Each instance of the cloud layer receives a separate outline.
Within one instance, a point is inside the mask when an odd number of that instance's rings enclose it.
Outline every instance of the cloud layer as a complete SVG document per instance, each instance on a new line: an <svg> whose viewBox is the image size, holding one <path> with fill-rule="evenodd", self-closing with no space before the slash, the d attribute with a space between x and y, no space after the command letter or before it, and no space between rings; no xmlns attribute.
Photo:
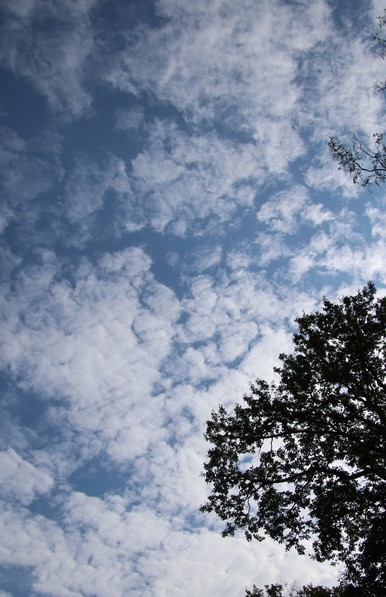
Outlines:
<svg viewBox="0 0 386 597"><path fill-rule="evenodd" d="M220 521L198 513L208 491L200 477L207 448L202 434L212 409L239 401L256 375L271 380L279 352L290 351L295 316L317 308L324 294L333 300L372 279L384 293L386 247L383 189L366 196L332 161L325 146L329 135L359 134L366 138L385 127L383 97L372 93L373 82L382 78L382 62L369 44L382 7L376 2L346 8L332 2L251 2L159 0L155 2L20 0L4 3L0 40L0 77L5 91L1 106L2 207L0 212L1 296L0 378L3 398L0 408L0 585L4 595L97 596L242 595L245 587L275 582L334 584L338 570L286 552L269 540L254 546L240 537L222 540Z"/></svg>

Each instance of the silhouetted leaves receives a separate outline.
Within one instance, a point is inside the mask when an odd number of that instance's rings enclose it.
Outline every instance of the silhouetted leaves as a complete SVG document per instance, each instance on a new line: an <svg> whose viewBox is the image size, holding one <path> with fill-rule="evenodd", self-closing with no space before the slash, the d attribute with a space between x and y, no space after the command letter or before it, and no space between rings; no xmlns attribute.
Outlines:
<svg viewBox="0 0 386 597"><path fill-rule="evenodd" d="M345 583L365 587L368 595L386 595L386 521L384 508L386 496L386 298L375 299L375 286L371 282L354 296L346 296L337 304L324 300L322 311L303 315L297 319L298 330L294 335L294 353L280 355L282 366L276 369L280 381L271 385L260 379L253 384L242 405L236 405L232 414L221 405L207 424L206 438L211 444L205 466L205 479L212 487L211 493L202 511L215 512L226 523L223 535L233 535L237 529L242 529L247 539L263 540L267 535L290 549L294 547L300 554L305 553L307 540L312 540L312 556L318 560L343 561L346 565Z"/></svg>

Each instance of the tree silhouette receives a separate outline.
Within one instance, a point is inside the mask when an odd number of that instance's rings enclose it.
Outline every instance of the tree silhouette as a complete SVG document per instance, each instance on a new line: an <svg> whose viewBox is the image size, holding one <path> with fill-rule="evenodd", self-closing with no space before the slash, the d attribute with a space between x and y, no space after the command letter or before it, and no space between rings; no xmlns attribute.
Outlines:
<svg viewBox="0 0 386 597"><path fill-rule="evenodd" d="M374 285L370 283L354 296L346 296L337 304L324 299L322 311L303 315L297 319L298 330L294 335L294 353L280 355L281 366L275 369L280 381L270 384L260 378L253 383L243 405L236 405L231 414L221 405L207 423L206 438L211 444L205 466L205 479L211 486L211 493L202 511L216 513L226 524L223 535L233 535L237 529L243 530L247 539L263 540L266 535L304 555L307 541L312 540L312 555L317 560L343 561L346 566L344 583L360 587L370 596L386 595L386 386L386 298L377 299Z"/></svg>

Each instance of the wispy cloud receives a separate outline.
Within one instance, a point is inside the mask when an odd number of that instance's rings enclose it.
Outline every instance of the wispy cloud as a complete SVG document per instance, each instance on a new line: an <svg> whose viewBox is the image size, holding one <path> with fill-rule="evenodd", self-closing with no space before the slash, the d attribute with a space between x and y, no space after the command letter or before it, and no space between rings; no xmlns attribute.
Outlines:
<svg viewBox="0 0 386 597"><path fill-rule="evenodd" d="M2 64L13 72L26 78L46 99L52 109L65 115L79 116L90 108L92 100L86 84L88 66L87 61L93 53L94 43L90 20L90 10L97 3L93 0L84 0L74 3L69 1L59 2L44 2L40 0L5 2L3 24L1 30L0 59Z"/></svg>
<svg viewBox="0 0 386 597"><path fill-rule="evenodd" d="M9 449L0 453L0 460L1 492L3 499L12 499L18 501L24 505L30 504L38 494L43 494L49 492L53 485L53 479L46 471L37 469L35 466L24 460L11 447Z"/></svg>

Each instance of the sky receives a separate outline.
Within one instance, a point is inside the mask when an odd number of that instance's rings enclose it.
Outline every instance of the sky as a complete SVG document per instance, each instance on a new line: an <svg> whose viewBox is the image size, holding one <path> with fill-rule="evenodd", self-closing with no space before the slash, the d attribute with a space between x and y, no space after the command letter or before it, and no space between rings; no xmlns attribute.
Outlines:
<svg viewBox="0 0 386 597"><path fill-rule="evenodd" d="M386 233L385 188L362 189L339 169L328 153L328 137L370 139L386 125L384 97L374 92L374 83L385 78L384 64L371 40L385 5L377 0L58 0L2 0L0 34L1 291L0 296L0 597L67 597L243 597L246 587L277 582L334 585L339 570L288 551L268 539L261 543L247 543L242 533L232 538L221 538L222 521L198 511L210 492L201 475L208 446L203 436L212 409L240 402L256 376L270 380L280 352L291 352L295 317L318 308L324 295L333 301L372 280L381 294L386 292Z"/></svg>

